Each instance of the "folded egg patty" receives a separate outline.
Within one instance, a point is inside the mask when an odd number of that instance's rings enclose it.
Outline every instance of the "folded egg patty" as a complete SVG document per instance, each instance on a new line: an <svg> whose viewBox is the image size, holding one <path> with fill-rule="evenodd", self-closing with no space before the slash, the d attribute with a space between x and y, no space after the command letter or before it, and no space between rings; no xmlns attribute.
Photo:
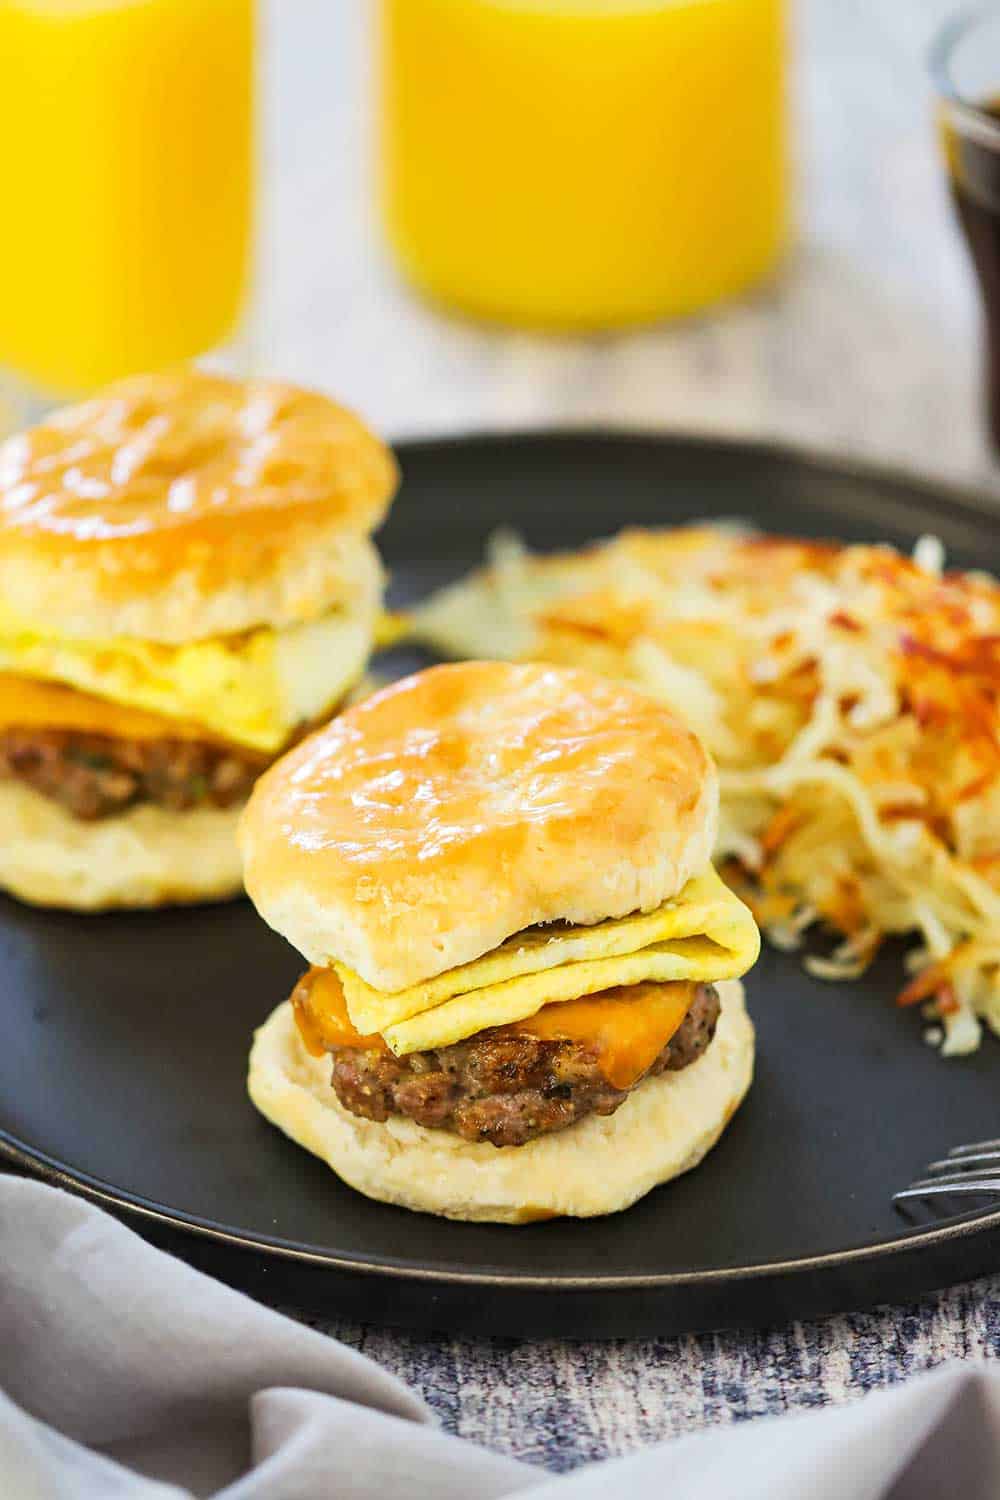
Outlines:
<svg viewBox="0 0 1000 1500"><path fill-rule="evenodd" d="M262 629L238 637L209 639L175 647L138 640L84 641L14 628L0 616L0 779L17 780L59 804L76 819L89 820L116 815L137 804L150 803L178 813L200 807L229 808L244 802L259 774L311 724L331 713L363 673L371 643L374 610L334 613L289 630Z"/></svg>
<svg viewBox="0 0 1000 1500"><path fill-rule="evenodd" d="M6 619L0 608L0 670L24 680L60 683L116 704L201 726L204 739L216 737L272 756L285 747L299 725L319 719L362 675L370 651L376 611L373 605L357 611L336 611L313 621L282 630L262 628L231 637L216 637L174 645L129 638L90 640L57 636Z"/></svg>
<svg viewBox="0 0 1000 1500"><path fill-rule="evenodd" d="M494 950L404 990L389 992L374 989L343 963L332 963L342 987L350 1023L361 1033L380 1033L391 1050L398 1055L450 1045L486 1028L527 1020L547 1006L651 981L661 985L678 981L711 982L740 976L757 960L760 938L750 912L709 867L656 909L586 926L555 922L516 933Z"/></svg>

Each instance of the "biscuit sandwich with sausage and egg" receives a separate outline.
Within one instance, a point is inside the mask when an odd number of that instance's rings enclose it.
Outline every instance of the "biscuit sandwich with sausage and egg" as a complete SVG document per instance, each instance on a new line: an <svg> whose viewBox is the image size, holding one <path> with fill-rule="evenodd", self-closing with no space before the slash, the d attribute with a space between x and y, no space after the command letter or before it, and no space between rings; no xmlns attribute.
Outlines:
<svg viewBox="0 0 1000 1500"><path fill-rule="evenodd" d="M760 950L755 921L709 865L719 804L715 768L698 739L667 708L630 688L578 670L474 661L432 668L374 694L294 749L259 780L240 825L247 890L259 910L313 965L253 1040L249 1076L250 1097L269 1119L367 1196L451 1217L512 1222L614 1212L697 1163L714 1144L750 1086L755 1042L739 981Z"/></svg>
<svg viewBox="0 0 1000 1500"><path fill-rule="evenodd" d="M323 396L273 381L236 381L189 372L129 379L89 402L59 412L0 446L0 887L35 903L90 909L232 896L241 884L235 825L255 778L297 737L333 712L365 670L382 597L382 569L370 535L383 517L397 483L393 457L356 417Z"/></svg>

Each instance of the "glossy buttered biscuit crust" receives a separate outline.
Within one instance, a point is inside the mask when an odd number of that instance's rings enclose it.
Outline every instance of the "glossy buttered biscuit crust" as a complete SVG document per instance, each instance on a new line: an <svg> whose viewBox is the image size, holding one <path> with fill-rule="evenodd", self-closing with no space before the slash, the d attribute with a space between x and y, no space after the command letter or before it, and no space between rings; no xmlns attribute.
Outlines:
<svg viewBox="0 0 1000 1500"><path fill-rule="evenodd" d="M258 781L240 828L247 889L264 918L316 965L339 959L377 989L398 990L476 958L520 930L557 919L584 925L661 905L708 863L715 836L719 792L714 767L700 742L667 708L627 687L580 671L532 665L475 662L436 667L393 685L351 709L290 753Z"/></svg>
<svg viewBox="0 0 1000 1500"><path fill-rule="evenodd" d="M377 562L368 537L384 516L399 477L390 453L356 416L322 395L272 380L237 381L195 372L129 378L93 400L65 409L0 445L0 604L5 618L44 626L45 632L100 640L123 636L172 643L240 632L263 625L280 628L367 600Z"/></svg>

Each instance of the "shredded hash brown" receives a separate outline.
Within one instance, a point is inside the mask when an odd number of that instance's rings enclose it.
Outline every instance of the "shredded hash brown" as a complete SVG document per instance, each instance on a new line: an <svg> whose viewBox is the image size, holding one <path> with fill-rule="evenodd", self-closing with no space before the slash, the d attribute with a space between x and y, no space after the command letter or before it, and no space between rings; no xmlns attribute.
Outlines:
<svg viewBox="0 0 1000 1500"><path fill-rule="evenodd" d="M511 536L495 538L485 570L431 598L415 617L415 636L447 654L540 659L588 667L636 683L680 710L711 749L720 767L723 811L718 859L776 946L798 949L806 930L820 923L838 936L829 957L806 956L808 969L821 977L850 978L864 972L889 934L916 935L898 1003L921 1006L944 1053L960 1054L978 1047L983 1021L1000 1034L1000 584L986 573L942 572L942 550L934 538L922 538L910 560L887 546L847 545L759 536L722 526L655 532L631 530L579 553L534 558Z"/></svg>

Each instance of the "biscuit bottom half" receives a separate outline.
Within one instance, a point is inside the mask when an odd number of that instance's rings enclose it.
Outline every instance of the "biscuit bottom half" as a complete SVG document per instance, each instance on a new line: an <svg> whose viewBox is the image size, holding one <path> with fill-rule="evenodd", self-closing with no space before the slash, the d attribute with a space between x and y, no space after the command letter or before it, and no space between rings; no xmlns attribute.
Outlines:
<svg viewBox="0 0 1000 1500"><path fill-rule="evenodd" d="M289 1001L279 1006L255 1035L250 1057L248 1087L254 1105L290 1138L325 1161L345 1182L371 1198L455 1219L519 1224L559 1216L593 1217L622 1210L659 1185L697 1166L717 1141L750 1087L754 1061L754 1029L745 1009L743 987L737 979L718 983L721 1011L715 1037L701 1058L685 1069L646 1080L608 1117L592 1115L560 1132L537 1138L520 1147L500 1147L464 1140L449 1131L425 1128L399 1115L380 1123L355 1116L341 1106L330 1084L330 1059L310 1057L301 1042Z"/></svg>
<svg viewBox="0 0 1000 1500"><path fill-rule="evenodd" d="M230 898L242 891L241 866L235 834L242 805L221 809L212 807L176 812L150 804L141 804L119 815L92 822L78 820L52 800L16 781L0 782L0 887L30 903L85 911L189 903Z"/></svg>

